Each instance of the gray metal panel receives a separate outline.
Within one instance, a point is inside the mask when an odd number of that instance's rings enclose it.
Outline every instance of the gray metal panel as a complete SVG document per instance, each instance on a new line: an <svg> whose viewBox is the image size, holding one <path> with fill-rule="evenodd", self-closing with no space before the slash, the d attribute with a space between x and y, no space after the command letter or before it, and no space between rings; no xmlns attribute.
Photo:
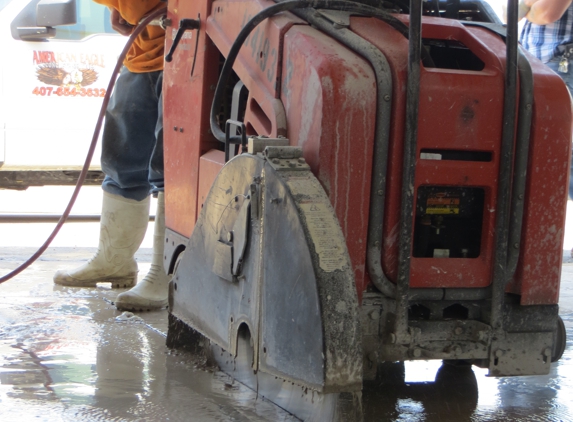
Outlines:
<svg viewBox="0 0 573 422"><path fill-rule="evenodd" d="M304 387L328 393L360 391L362 383L362 355L358 315L358 301L350 261L340 226L324 190L305 164L296 162L296 170L291 172L291 166L271 165L261 157L242 154L226 164L217 177L206 200L183 257L177 268L171 288L170 311L174 317L201 333L235 357L238 333L247 327L254 345L254 370ZM238 274L221 278L212 269L223 244L242 247L243 239L247 239L242 265ZM252 213L248 221L243 217L249 200ZM234 239L232 232L244 229L246 233ZM227 259L218 262L228 267L231 261Z"/></svg>
<svg viewBox="0 0 573 422"><path fill-rule="evenodd" d="M224 349L234 353L235 336L240 323L246 323L256 336L257 304L258 303L256 285L258 279L259 255L259 243L257 235L252 235L245 251L242 273L237 283L219 277L213 270L219 243L228 239L227 235L232 229L255 176L261 174L262 160L249 156L239 156L229 162L218 175L206 200L194 230L186 248L186 253L178 268L174 278L175 284L172 313L178 318L203 334ZM229 262L229 275L232 270Z"/></svg>
<svg viewBox="0 0 573 422"><path fill-rule="evenodd" d="M505 333L503 338L499 338L492 342L490 359L489 364L489 375L498 377L502 376L519 375L544 375L549 373L551 363L553 340L553 332L533 332L529 333L521 332L519 333Z"/></svg>
<svg viewBox="0 0 573 422"><path fill-rule="evenodd" d="M263 204L264 226L264 259L263 276L265 280L263 293L260 364L262 369L271 374L286 368L296 379L323 380L320 391L350 391L355 388L360 389L362 381L362 353L356 287L344 237L337 218L324 190L305 163L299 159L294 162L290 156L285 159L272 158L264 168L265 191Z"/></svg>
<svg viewBox="0 0 573 422"><path fill-rule="evenodd" d="M324 382L324 352L323 325L316 279L306 238L293 200L280 178L273 171L265 171L264 220L264 245L263 276L266 282L262 291L262 331L261 340L262 352L260 356L261 368L267 372L286 375L295 379L306 379L312 386L321 387Z"/></svg>

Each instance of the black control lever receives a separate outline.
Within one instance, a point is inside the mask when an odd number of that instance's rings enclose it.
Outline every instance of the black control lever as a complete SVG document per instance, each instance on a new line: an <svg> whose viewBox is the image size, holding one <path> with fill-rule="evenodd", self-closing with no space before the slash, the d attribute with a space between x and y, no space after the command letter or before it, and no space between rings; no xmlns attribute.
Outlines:
<svg viewBox="0 0 573 422"><path fill-rule="evenodd" d="M171 62L173 58L173 55L185 31L189 30L198 29L200 28L200 19L181 19L179 23L179 27L174 39L171 47L169 52L165 57L165 62Z"/></svg>

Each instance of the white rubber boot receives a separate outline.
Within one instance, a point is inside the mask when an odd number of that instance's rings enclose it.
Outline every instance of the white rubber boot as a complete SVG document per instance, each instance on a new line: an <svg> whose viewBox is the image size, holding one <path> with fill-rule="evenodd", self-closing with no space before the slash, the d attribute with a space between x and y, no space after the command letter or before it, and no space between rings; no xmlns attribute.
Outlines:
<svg viewBox="0 0 573 422"><path fill-rule="evenodd" d="M155 220L153 251L152 261L150 270L143 280L130 290L119 294L115 302L117 309L125 311L148 311L160 309L166 307L168 303L168 286L169 278L165 273L163 265L163 258L165 238L165 210L164 195L161 191L158 196L157 210Z"/></svg>
<svg viewBox="0 0 573 422"><path fill-rule="evenodd" d="M73 270L58 270L54 276L54 283L65 286L82 287L95 287L97 282L111 282L113 287L131 287L136 284L138 268L134 256L144 238L149 220L149 196L142 201L138 201L111 194L104 191L103 195L102 214L100 224L100 236L98 249L94 256L85 264Z"/></svg>

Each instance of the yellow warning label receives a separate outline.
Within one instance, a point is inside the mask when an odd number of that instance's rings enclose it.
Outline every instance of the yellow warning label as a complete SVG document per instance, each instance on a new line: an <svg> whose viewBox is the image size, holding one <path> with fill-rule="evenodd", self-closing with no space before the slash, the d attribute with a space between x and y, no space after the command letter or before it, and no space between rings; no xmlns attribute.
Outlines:
<svg viewBox="0 0 573 422"><path fill-rule="evenodd" d="M459 214L459 207L455 206L444 205L442 206L435 206L426 208L426 214Z"/></svg>
<svg viewBox="0 0 573 422"><path fill-rule="evenodd" d="M460 201L460 199L459 198L437 197L429 197L427 200L427 206L434 205L459 205Z"/></svg>
<svg viewBox="0 0 573 422"><path fill-rule="evenodd" d="M460 204L460 198L447 196L447 193L438 193L434 196L428 197L426 201L426 214L459 214Z"/></svg>

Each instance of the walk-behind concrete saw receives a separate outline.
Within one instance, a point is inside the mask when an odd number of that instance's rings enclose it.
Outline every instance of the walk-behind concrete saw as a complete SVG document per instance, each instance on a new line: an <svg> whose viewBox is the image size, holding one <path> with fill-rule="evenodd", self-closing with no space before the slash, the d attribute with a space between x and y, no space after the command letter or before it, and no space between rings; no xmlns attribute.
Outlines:
<svg viewBox="0 0 573 422"><path fill-rule="evenodd" d="M170 284L168 346L205 348L225 372L303 420L362 420L361 393L365 381L375 379L383 363L433 359L488 368L491 376L546 374L565 348L565 330L557 311L571 147L571 105L568 90L560 78L517 46L517 1L509 0L509 26L503 27L488 5L480 0L410 1L285 0L237 0L195 1L169 0L164 95L166 214L165 270L174 276Z"/></svg>

